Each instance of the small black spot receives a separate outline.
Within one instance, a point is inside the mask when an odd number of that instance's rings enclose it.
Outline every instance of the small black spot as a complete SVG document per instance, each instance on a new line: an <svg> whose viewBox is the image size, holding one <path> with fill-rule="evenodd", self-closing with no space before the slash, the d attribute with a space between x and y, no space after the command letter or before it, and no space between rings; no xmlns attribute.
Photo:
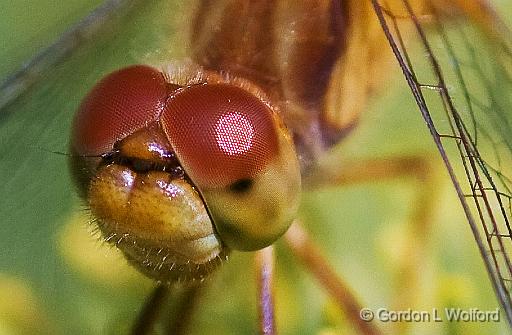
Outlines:
<svg viewBox="0 0 512 335"><path fill-rule="evenodd" d="M232 191L236 193L244 193L248 191L252 188L253 184L253 180L249 179L241 179L230 185L231 192Z"/></svg>

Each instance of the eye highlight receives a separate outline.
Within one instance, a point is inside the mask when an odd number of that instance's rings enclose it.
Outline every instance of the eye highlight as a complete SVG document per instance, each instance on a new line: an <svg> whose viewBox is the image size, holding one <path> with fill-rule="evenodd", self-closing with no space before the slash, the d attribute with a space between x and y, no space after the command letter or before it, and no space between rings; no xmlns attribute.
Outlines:
<svg viewBox="0 0 512 335"><path fill-rule="evenodd" d="M215 126L215 136L218 146L228 155L244 154L250 150L253 144L253 140L255 133L255 131L249 120L243 115L237 112L224 115L218 120Z"/></svg>
<svg viewBox="0 0 512 335"><path fill-rule="evenodd" d="M229 185L238 180L252 178L260 171L278 154L278 140L271 109L259 99L240 88L232 85L222 84L209 84L192 86L176 93L169 102L161 117L162 126L185 169L195 183L200 187L223 187Z"/></svg>

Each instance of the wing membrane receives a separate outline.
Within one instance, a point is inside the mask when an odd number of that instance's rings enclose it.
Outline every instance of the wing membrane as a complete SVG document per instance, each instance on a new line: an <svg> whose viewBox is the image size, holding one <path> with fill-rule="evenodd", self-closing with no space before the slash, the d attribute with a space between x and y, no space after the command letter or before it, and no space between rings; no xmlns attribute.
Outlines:
<svg viewBox="0 0 512 335"><path fill-rule="evenodd" d="M427 18L416 15L408 1L404 0L402 5L406 15L396 15L386 8L385 1L372 0L375 10L388 40L448 171L483 259L499 301L510 323L512 319L511 286L512 273L511 258L512 245L511 216L511 150L510 142L511 118L510 103L512 83L510 71L511 57L509 42L500 37L506 28L499 31L486 30L485 24L475 29L459 13L453 12L453 17L435 10ZM426 59L418 61L409 53L411 49L403 35L404 25L412 25ZM430 69L425 81L415 71L421 61L426 61ZM455 45L463 45L462 51L456 51ZM453 87L447 84L447 79L456 83Z"/></svg>

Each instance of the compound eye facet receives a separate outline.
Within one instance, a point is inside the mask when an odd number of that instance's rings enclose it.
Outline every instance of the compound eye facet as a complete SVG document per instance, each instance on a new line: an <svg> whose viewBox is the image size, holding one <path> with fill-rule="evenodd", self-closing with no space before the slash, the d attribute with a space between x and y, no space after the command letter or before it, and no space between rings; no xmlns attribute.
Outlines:
<svg viewBox="0 0 512 335"><path fill-rule="evenodd" d="M278 153L279 149L277 132L271 109L263 102L255 96L238 87L227 84L208 84L192 86L176 93L169 102L161 117L161 124L180 160L185 169L193 181L200 187L224 187L245 180L249 180L265 167Z"/></svg>
<svg viewBox="0 0 512 335"><path fill-rule="evenodd" d="M113 150L114 143L157 119L164 107L168 94L168 87L162 73L155 69L148 66L136 65L113 72L101 80L85 98L79 108L74 120L72 138L72 146L78 155L101 155Z"/></svg>

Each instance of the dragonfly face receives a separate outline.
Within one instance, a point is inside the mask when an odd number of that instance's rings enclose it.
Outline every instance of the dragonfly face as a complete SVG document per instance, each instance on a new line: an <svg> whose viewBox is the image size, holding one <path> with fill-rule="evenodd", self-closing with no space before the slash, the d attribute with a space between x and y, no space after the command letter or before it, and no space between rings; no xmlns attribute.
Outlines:
<svg viewBox="0 0 512 335"><path fill-rule="evenodd" d="M252 89L248 81L225 80L198 68L180 69L180 77L172 73L165 74L146 66L133 66L112 73L97 84L83 101L75 117L71 141L71 163L72 171L105 239L119 247L130 261L154 279L164 282L203 280L230 248L241 250L258 250L271 244L287 230L296 214L300 189L299 165L289 135L263 94ZM190 75L183 76L184 71L191 71Z"/></svg>
<svg viewBox="0 0 512 335"><path fill-rule="evenodd" d="M53 73L44 75L45 84L37 84L24 96L10 106L2 121L2 148L11 159L1 167L7 182L3 184L3 192L14 195L0 206L8 224L2 226L6 249L11 251L11 256L3 260L1 272L23 274L36 291L34 301L49 296L47 303L39 302L40 317L55 321L59 332L76 331L103 333L110 329L126 328L134 317L133 310L138 307L146 292L139 288L130 290L123 286L138 287L143 280L139 277L128 279L118 267L102 272L106 259L102 250L98 263L92 262L98 253L94 243L85 247L82 239L76 239L76 232L69 223L72 202L67 195L72 193L68 181L62 179L62 171L67 171L66 158L47 151L67 152L68 132L72 122L72 111L77 110L80 101L101 77L112 71L133 63L145 63L159 66L167 59L182 58L180 49L168 51L159 47L162 36L174 36L172 44L179 45L180 29L187 25L186 15L176 15L178 22L172 26L162 18L154 31L143 23L163 12L175 12L181 9L171 4L161 4L154 7L147 5L117 29L123 32L121 40L106 37L84 47L70 59L58 66ZM426 266L409 268L425 277L433 276L430 287L424 293L418 288L405 294L411 306L404 306L393 287L405 287L408 278L402 278L396 273L407 273L403 264L417 245L412 243L415 231L408 231L408 225L393 222L408 222L408 203L409 187L400 182L382 190L381 186L354 188L343 191L334 190L304 195L301 214L309 222L308 227L326 247L328 256L355 287L362 299L374 308L443 308L449 305L475 304L483 310L497 307L491 295L492 287L486 286L481 293L473 293L486 281L485 274L461 275L454 271L464 262L481 263L470 236L458 239L467 227L462 224L451 227L448 222L461 222L460 219L444 218L429 231L443 256L439 257L430 249L424 249L419 264L444 263L433 270ZM353 111L346 114L339 120L333 115L326 115L318 122L336 119L346 131L334 134L329 126L322 127L324 136L313 138L302 134L295 143L307 163L316 158L318 142L328 147L352 130L355 120L361 117L361 127L340 147L345 158L394 152L398 142L404 151L430 150L428 133L419 141L421 131L411 125L414 120L421 126L421 120L414 118L413 105L402 102L389 102L385 112L362 114L354 111L361 107L363 93L352 93L353 100L340 99L353 106ZM315 298L319 293L298 270L278 241L279 273L277 284L278 323L285 333L310 333L320 328L330 331L343 331L349 328L324 300ZM250 282L240 281L241 273L251 273L247 266L247 255L235 253L215 278L196 319L196 332L201 333L211 322L212 315L219 315L220 320L215 325L223 333L252 332L254 323L249 316L255 314ZM148 143L147 138L161 138L163 133L149 129L145 134L134 132L132 137L118 143L114 150L129 151L131 141ZM310 129L302 126L311 124L299 110L294 108L285 121L289 129ZM262 87L269 76L256 77L244 68L250 79ZM440 296L426 307L412 302L433 296ZM88 311L93 306L104 306L106 313L78 312L85 307ZM298 90L290 82L283 90L290 97ZM446 200L444 212L452 213L457 204ZM395 11L400 23L411 22L402 11ZM387 72L396 83L400 80L399 69ZM497 324L471 324L468 328L477 327L487 330ZM195 29L200 41L208 41L209 37L199 34L210 29ZM330 91L330 104L339 103L340 97ZM336 156L333 164L336 168L348 162ZM321 86L342 85L346 80L342 75L339 81ZM106 150L86 153L91 156L110 153ZM153 42L156 52L148 55L147 48ZM339 31L347 30L347 23L341 19ZM442 324L435 328L441 333L450 327ZM447 290L455 284L463 293ZM29 138L20 136L23 130L32 134ZM28 192L19 192L20 185L26 185ZM368 280L376 273L385 278ZM372 128L373 115L380 115ZM404 95L405 86L394 95ZM33 170L33 162L44 168ZM366 88L374 91L384 84ZM110 58L111 52L118 53L114 60ZM381 130L388 122L390 131ZM383 109L384 102L379 102L377 109ZM376 49L387 47L383 41ZM342 39L335 41L342 45L347 42ZM313 99L301 93L303 100ZM383 76L376 70L373 77ZM168 147L159 145L164 153ZM361 149L359 143L365 143L366 147ZM93 169L102 164L96 161ZM454 260L454 254L463 258Z"/></svg>

